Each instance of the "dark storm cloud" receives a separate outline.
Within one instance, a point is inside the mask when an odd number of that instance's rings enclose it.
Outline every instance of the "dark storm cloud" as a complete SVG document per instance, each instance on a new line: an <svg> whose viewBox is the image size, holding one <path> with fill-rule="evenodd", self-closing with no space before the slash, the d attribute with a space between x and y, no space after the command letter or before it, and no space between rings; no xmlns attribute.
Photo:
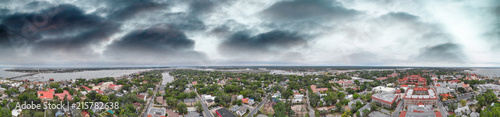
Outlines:
<svg viewBox="0 0 500 117"><path fill-rule="evenodd" d="M274 4L268 8L263 11L265 17L268 17L276 21L291 21L312 20L316 21L321 20L329 20L344 19L348 17L351 17L359 13L355 10L348 9L342 6L342 4L336 1L326 0L296 0L292 1L286 1L278 2Z"/></svg>
<svg viewBox="0 0 500 117"><path fill-rule="evenodd" d="M18 37L9 37L12 38L16 38L16 40L23 39L29 40L27 43L33 47L32 51L35 54L49 55L55 51L64 51L64 54L87 55L91 52L89 46L107 40L110 35L117 31L119 25L112 22L108 21L103 18L98 16L85 14L82 10L75 6L66 4L46 9L38 13L29 13L15 14L8 16L3 20L2 24L6 25L9 29L8 30L14 33Z"/></svg>
<svg viewBox="0 0 500 117"><path fill-rule="evenodd" d="M420 21L419 16L416 16L412 14L404 12L390 12L388 13L383 15L377 18L376 21L377 25L381 26L382 27L394 25L401 25L410 26L410 28L422 27L426 27L435 28L435 26L428 24L426 24Z"/></svg>
<svg viewBox="0 0 500 117"><path fill-rule="evenodd" d="M111 8L114 8L109 17L110 18L116 20L126 20L136 15L137 14L146 12L150 12L154 10L166 8L168 7L168 4L164 3L158 3L151 0L131 0L119 1L115 1L111 0L109 3Z"/></svg>
<svg viewBox="0 0 500 117"><path fill-rule="evenodd" d="M458 62L456 63L462 62L466 60L466 57L463 51L461 46L457 44L451 43L444 43L446 44L442 44L427 48L420 52L421 53L417 56L416 61L431 62Z"/></svg>
<svg viewBox="0 0 500 117"><path fill-rule="evenodd" d="M205 59L205 55L202 53L193 50L195 42L192 40L187 38L185 34L179 30L171 27L163 28L154 27L143 30L139 30L131 32L126 35L121 39L114 42L105 50L105 54L112 58L129 59L133 59L144 58L157 60L171 60L175 59L179 61L197 61ZM170 61L163 61L168 62Z"/></svg>
<svg viewBox="0 0 500 117"><path fill-rule="evenodd" d="M0 24L0 48L7 47L5 46L10 45L9 36L8 30L7 26L6 26L2 24Z"/></svg>
<svg viewBox="0 0 500 117"><path fill-rule="evenodd" d="M189 4L190 8L190 14L197 15L201 15L212 12L213 8L214 10L215 5L214 1L210 0L191 0L193 1Z"/></svg>
<svg viewBox="0 0 500 117"><path fill-rule="evenodd" d="M405 12L391 12L387 14L386 14L380 17L383 19L386 19L390 18L401 21L414 21L418 20L419 17Z"/></svg>
<svg viewBox="0 0 500 117"><path fill-rule="evenodd" d="M172 26L178 29L185 30L202 30L206 29L204 22L197 17L193 15L187 14L189 13L185 13L181 12L183 13L171 13L165 14L165 20L168 22L165 22L167 25Z"/></svg>
<svg viewBox="0 0 500 117"><path fill-rule="evenodd" d="M238 32L229 37L229 39L225 40L219 47L219 52L223 53L223 54L232 56L235 55L254 55L277 54L282 54L279 52L284 52L289 49L306 47L308 44L307 40L299 34L285 31L276 30L274 31L268 32L256 35L257 36L250 36L249 32L243 31Z"/></svg>
<svg viewBox="0 0 500 117"><path fill-rule="evenodd" d="M51 4L47 1L33 1L29 3L24 6L24 9L42 9L48 7L46 6L51 6Z"/></svg>

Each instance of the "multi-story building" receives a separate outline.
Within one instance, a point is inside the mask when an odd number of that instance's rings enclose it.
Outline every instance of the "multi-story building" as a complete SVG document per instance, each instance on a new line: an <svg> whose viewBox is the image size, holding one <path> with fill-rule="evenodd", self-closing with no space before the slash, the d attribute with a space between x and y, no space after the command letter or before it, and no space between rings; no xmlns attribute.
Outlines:
<svg viewBox="0 0 500 117"><path fill-rule="evenodd" d="M407 74L407 76L401 79L398 79L398 83L401 84L406 84L406 85L410 84L414 84L416 86L421 86L426 87L427 83L427 80L419 75L411 75Z"/></svg>
<svg viewBox="0 0 500 117"><path fill-rule="evenodd" d="M374 94L370 97L372 97L372 101L380 103L383 107L391 109L395 107L398 101L400 100L399 95L398 95L391 93L377 93L379 94Z"/></svg>
<svg viewBox="0 0 500 117"><path fill-rule="evenodd" d="M434 89L430 89L422 87L416 87L418 88L413 88L408 90L405 94L404 98L404 106L402 107L406 107L409 105L431 105L437 106L437 101L438 97L435 92Z"/></svg>

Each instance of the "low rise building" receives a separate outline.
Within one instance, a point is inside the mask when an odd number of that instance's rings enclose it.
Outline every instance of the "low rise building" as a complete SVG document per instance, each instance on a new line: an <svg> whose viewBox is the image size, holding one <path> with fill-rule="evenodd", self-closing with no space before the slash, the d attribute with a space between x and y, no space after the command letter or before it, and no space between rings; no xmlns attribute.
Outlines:
<svg viewBox="0 0 500 117"><path fill-rule="evenodd" d="M235 115L225 108L221 108L217 110L216 111L217 117L238 117Z"/></svg>
<svg viewBox="0 0 500 117"><path fill-rule="evenodd" d="M416 105L420 104L427 105L432 105L437 106L437 102L438 98L434 90L435 89L429 89L421 87L419 87L417 88L410 89L405 93L404 102L404 106L402 107L406 107L409 105Z"/></svg>
<svg viewBox="0 0 500 117"><path fill-rule="evenodd" d="M398 95L391 93L377 93L379 94L374 94L370 97L372 97L372 101L380 103L383 107L391 109L395 107L397 103L400 99L399 95Z"/></svg>
<svg viewBox="0 0 500 117"><path fill-rule="evenodd" d="M421 104L417 105L412 105L408 106L407 110L400 113L399 117L441 117L441 113L438 111L434 111L432 105L426 105Z"/></svg>
<svg viewBox="0 0 500 117"><path fill-rule="evenodd" d="M396 88L389 87L383 86L378 86L371 89L375 92L390 93L395 93L396 92Z"/></svg>
<svg viewBox="0 0 500 117"><path fill-rule="evenodd" d="M165 115L167 111L166 112L166 108L159 108L153 107L149 110L148 115L148 117L165 117Z"/></svg>
<svg viewBox="0 0 500 117"><path fill-rule="evenodd" d="M310 86L313 93L322 92L324 92L328 90L328 88L317 88L317 86L316 85L312 85Z"/></svg>
<svg viewBox="0 0 500 117"><path fill-rule="evenodd" d="M294 97L292 101L294 103L299 103L303 101L304 97L304 95L302 94L294 94Z"/></svg>
<svg viewBox="0 0 500 117"><path fill-rule="evenodd" d="M247 109L245 106L242 106L242 107L238 109L235 113L240 116L242 116L246 113Z"/></svg>
<svg viewBox="0 0 500 117"><path fill-rule="evenodd" d="M454 110L454 111L457 116L468 115L471 113L471 109L470 111L469 106L459 106L458 108Z"/></svg>
<svg viewBox="0 0 500 117"><path fill-rule="evenodd" d="M336 82L344 87L349 86L353 84L354 84L354 82L350 80L340 80L338 81Z"/></svg>
<svg viewBox="0 0 500 117"><path fill-rule="evenodd" d="M73 99L71 94L66 90L64 90L63 93L57 93L53 95L56 96L60 99L58 100L64 100L65 96L67 100L72 100Z"/></svg>

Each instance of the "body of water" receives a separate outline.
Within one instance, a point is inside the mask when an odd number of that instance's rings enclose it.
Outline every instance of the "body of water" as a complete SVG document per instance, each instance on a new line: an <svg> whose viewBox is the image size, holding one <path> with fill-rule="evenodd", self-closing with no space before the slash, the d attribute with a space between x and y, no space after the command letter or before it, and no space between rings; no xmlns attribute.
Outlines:
<svg viewBox="0 0 500 117"><path fill-rule="evenodd" d="M6 71L4 71L10 69L8 68L0 68L0 77L5 78L9 78L17 76L19 76L24 75L29 73L14 72Z"/></svg>
<svg viewBox="0 0 500 117"><path fill-rule="evenodd" d="M473 69L472 71L468 71L466 72L474 73L485 76L492 77L500 77L500 68L476 68L478 69Z"/></svg>
<svg viewBox="0 0 500 117"><path fill-rule="evenodd" d="M151 69L128 69L126 70L109 70L89 71L78 72L66 73L42 73L31 76L28 76L15 79L18 80L22 80L27 79L31 81L47 81L51 78L52 78L56 81L62 80L66 80L82 78L87 79L101 78L108 77L118 77L131 74L136 73L143 71L147 71Z"/></svg>

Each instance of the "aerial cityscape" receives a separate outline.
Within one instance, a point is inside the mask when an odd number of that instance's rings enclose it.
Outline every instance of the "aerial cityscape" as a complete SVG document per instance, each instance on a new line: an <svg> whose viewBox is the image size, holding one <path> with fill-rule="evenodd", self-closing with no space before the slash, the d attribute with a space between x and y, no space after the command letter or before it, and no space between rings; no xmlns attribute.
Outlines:
<svg viewBox="0 0 500 117"><path fill-rule="evenodd" d="M500 0L421 0L415 1L393 0L0 0L0 117L7 117L500 117Z"/></svg>

